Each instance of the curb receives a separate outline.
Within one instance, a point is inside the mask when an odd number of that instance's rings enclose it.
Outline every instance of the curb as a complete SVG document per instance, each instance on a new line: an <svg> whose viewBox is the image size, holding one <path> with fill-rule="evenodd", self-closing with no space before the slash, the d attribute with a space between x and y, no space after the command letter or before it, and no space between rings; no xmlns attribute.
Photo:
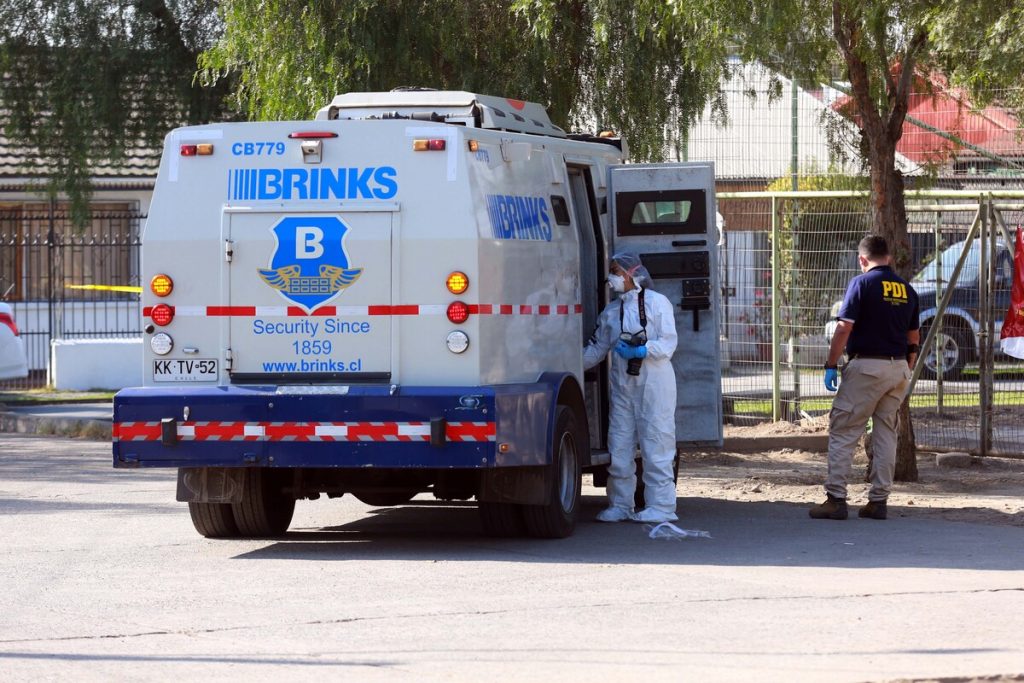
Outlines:
<svg viewBox="0 0 1024 683"><path fill-rule="evenodd" d="M70 437L98 441L111 441L112 424L101 420L28 416L10 412L0 412L0 432L9 433L43 435Z"/></svg>

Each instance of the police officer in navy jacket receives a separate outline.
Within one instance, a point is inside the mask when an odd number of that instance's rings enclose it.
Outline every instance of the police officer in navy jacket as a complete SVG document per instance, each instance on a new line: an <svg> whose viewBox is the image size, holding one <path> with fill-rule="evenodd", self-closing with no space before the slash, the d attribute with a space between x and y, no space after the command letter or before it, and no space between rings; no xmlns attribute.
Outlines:
<svg viewBox="0 0 1024 683"><path fill-rule="evenodd" d="M873 418L871 484L867 504L859 510L859 517L886 519L886 506L894 475L897 442L896 421L919 349L919 311L917 294L912 287L892 270L888 246L884 238L871 234L859 242L858 258L862 273L850 282L838 318L838 326L832 339L825 367L825 386L830 391L837 391L839 360L845 348L849 361L842 371L842 379L831 410L826 490L827 500L809 510L812 519L847 519L847 480L851 470L854 450L869 418Z"/></svg>

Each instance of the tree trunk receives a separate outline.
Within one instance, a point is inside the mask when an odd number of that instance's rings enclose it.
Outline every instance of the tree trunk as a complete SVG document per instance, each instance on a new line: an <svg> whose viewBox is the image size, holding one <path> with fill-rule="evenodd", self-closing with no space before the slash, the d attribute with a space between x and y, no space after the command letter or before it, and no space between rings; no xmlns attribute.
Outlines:
<svg viewBox="0 0 1024 683"><path fill-rule="evenodd" d="M903 278L910 280L912 265L911 251L907 232L907 221L902 174L895 167L895 141L888 139L887 129L883 126L873 138L868 140L871 168L871 210L874 232L884 237L889 245L894 270ZM900 409L897 428L898 436L895 475L895 481L917 481L916 448L908 401L904 401Z"/></svg>

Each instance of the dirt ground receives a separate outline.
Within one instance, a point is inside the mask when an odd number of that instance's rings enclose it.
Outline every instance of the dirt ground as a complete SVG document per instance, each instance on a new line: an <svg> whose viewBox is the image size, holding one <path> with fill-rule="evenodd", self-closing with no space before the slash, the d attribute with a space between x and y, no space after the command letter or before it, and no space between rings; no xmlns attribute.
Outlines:
<svg viewBox="0 0 1024 683"><path fill-rule="evenodd" d="M725 426L726 448L712 452L684 452L679 481L680 496L689 496L744 501L788 502L810 505L824 500L823 485L827 470L826 453L782 447L789 437L827 436L827 421L820 419L797 424L785 422L747 427ZM969 467L961 469L936 466L936 453L918 451L919 482L895 482L889 501L890 517L934 517L956 521L1024 526L1024 459L991 457L973 458ZM868 460L862 449L854 458L854 470L849 489L849 501L854 508L866 503L868 486L864 481Z"/></svg>

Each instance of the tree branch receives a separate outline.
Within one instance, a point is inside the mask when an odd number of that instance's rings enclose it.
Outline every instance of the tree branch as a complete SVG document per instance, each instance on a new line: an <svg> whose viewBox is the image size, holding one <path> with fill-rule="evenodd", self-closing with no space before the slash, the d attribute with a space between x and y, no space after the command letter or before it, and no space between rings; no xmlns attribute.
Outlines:
<svg viewBox="0 0 1024 683"><path fill-rule="evenodd" d="M891 108L893 97L896 96L897 85L890 69L890 57L886 45L886 34L885 27L879 21L873 22L875 46L880 62L880 66L883 76L885 84L887 97Z"/></svg>
<svg viewBox="0 0 1024 683"><path fill-rule="evenodd" d="M870 79L866 65L857 53L858 41L858 33L856 21L848 18L842 13L841 0L833 0L833 30L835 38L846 63L851 83L851 89L862 122L861 126L867 134L869 139L874 139L883 124L876 105L871 99Z"/></svg>
<svg viewBox="0 0 1024 683"><path fill-rule="evenodd" d="M908 45L901 67L901 72L898 85L891 101L891 110L887 124L887 131L891 139L895 141L900 139L908 108L909 95L916 69L917 55L923 48L927 40L927 33L923 27L919 27L915 32Z"/></svg>

